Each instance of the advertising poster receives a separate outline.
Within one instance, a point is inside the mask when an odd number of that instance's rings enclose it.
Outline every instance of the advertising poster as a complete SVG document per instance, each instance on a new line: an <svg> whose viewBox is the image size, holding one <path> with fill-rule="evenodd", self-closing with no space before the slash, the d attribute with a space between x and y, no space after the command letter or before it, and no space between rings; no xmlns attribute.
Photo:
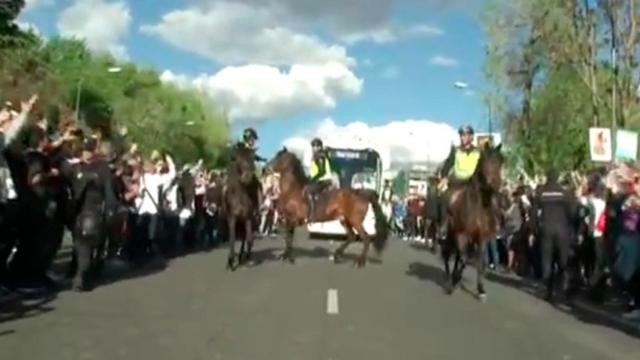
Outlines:
<svg viewBox="0 0 640 360"><path fill-rule="evenodd" d="M632 160L636 160L637 156L638 140L638 134L635 132L624 130L618 130L616 136L616 151L615 153L616 159Z"/></svg>
<svg viewBox="0 0 640 360"><path fill-rule="evenodd" d="M606 128L590 128L589 131L590 156L592 161L603 162L607 162L612 160L612 150L611 133L610 129Z"/></svg>

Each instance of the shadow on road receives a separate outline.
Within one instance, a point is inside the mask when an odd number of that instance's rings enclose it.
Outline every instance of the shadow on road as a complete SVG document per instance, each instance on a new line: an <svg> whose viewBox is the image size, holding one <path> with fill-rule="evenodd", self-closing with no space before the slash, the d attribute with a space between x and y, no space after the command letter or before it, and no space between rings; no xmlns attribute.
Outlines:
<svg viewBox="0 0 640 360"><path fill-rule="evenodd" d="M572 300L567 300L561 297L562 295L558 293L557 301L551 305L556 309L565 313L573 316L578 320L589 324L610 327L634 337L640 337L640 326L635 326L621 319L616 319L618 315L609 314L604 310L599 309L594 305L589 305L588 301L579 294ZM487 273L487 279L498 284L522 291L544 302L545 289L543 284L526 279L520 279L509 276L492 273Z"/></svg>
<svg viewBox="0 0 640 360"><path fill-rule="evenodd" d="M412 262L406 272L407 275L415 277L419 279L428 281L433 283L441 287L444 292L448 290L446 278L445 273L442 269L432 265L419 262Z"/></svg>
<svg viewBox="0 0 640 360"><path fill-rule="evenodd" d="M411 242L409 245L412 249L420 251L427 251L433 254L437 254L437 249L434 247L429 246L427 243Z"/></svg>
<svg viewBox="0 0 640 360"><path fill-rule="evenodd" d="M558 300L553 306L556 309L572 316L578 320L588 324L609 327L615 329L633 337L640 338L640 325L634 325L619 318L619 316L613 315L588 304L587 300L577 297L576 300L571 302ZM544 302L544 295L545 291L542 284L529 280L516 278L512 276L487 272L487 280L504 286L522 291ZM432 265L419 262L414 262L410 264L406 274L439 285L446 293L447 287L444 270L438 267ZM465 287L463 282L461 290L475 297L476 295Z"/></svg>
<svg viewBox="0 0 640 360"><path fill-rule="evenodd" d="M19 296L10 301L0 304L0 324L6 323L14 320L34 317L54 310L54 308L48 304L57 298L57 292L49 292L36 295L30 295ZM7 330L0 333L0 336L9 335L16 332L13 330Z"/></svg>

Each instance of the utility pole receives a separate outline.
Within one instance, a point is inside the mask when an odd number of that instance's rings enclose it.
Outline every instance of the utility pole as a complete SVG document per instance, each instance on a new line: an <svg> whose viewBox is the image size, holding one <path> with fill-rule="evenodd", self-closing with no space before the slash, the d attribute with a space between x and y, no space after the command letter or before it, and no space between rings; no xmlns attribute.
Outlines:
<svg viewBox="0 0 640 360"><path fill-rule="evenodd" d="M80 100L84 78L81 78L78 82L77 87L76 100L75 109L76 123L79 123Z"/></svg>
<svg viewBox="0 0 640 360"><path fill-rule="evenodd" d="M492 109L491 100L489 100L488 105L488 123L489 141L491 146L495 145L494 144L494 142L492 130Z"/></svg>
<svg viewBox="0 0 640 360"><path fill-rule="evenodd" d="M612 161L614 160L617 148L617 118L616 114L617 96L617 78L618 74L617 57L616 23L615 12L613 4L613 0L609 0L609 4L611 28L611 32L612 36L611 41L611 63L613 71L612 102L611 108L612 110L612 155Z"/></svg>

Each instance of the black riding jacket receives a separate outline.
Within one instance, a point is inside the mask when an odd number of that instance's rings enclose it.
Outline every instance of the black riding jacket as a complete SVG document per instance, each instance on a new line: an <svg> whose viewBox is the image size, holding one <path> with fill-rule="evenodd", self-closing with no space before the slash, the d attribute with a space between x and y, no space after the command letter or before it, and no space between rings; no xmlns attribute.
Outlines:
<svg viewBox="0 0 640 360"><path fill-rule="evenodd" d="M250 148L246 143L242 142L238 142L236 145L237 148L246 148L252 150L254 153L254 157L256 161L262 162L266 162L267 160L266 158L262 157L255 153L256 151L256 149L254 148Z"/></svg>

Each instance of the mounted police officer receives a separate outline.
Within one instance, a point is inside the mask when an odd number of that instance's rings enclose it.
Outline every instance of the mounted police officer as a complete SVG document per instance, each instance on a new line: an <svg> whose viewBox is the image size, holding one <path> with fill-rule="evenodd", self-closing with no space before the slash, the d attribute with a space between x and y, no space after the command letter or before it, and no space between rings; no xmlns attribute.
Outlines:
<svg viewBox="0 0 640 360"><path fill-rule="evenodd" d="M246 148L254 151L254 156L256 161L264 162L264 161L268 160L260 156L255 153L257 151L256 142L259 138L256 131L252 128L246 128L243 132L243 137L242 141L237 143L236 146Z"/></svg>
<svg viewBox="0 0 640 360"><path fill-rule="evenodd" d="M313 154L310 170L311 182L307 187L307 191L310 197L310 217L312 217L315 212L315 204L317 195L332 184L332 178L331 165L323 146L322 140L318 138L314 138L311 143Z"/></svg>
<svg viewBox="0 0 640 360"><path fill-rule="evenodd" d="M268 160L260 156L256 153L257 149L256 142L259 138L257 132L252 128L246 128L243 132L243 137L242 141L237 143L236 146L237 147L249 149L253 151L255 161L261 162L265 162ZM259 209L262 203L262 187L261 183L256 174L254 181L252 185L252 190L254 190L254 199L256 206L256 214L259 220Z"/></svg>
<svg viewBox="0 0 640 360"><path fill-rule="evenodd" d="M440 236L445 237L447 230L449 198L452 190L463 184L470 179L475 172L477 166L481 155L479 150L473 145L474 133L474 129L470 126L464 126L459 128L460 144L458 147L452 147L449 155L442 165L438 174L441 179L448 178L448 189L440 201ZM453 168L453 174L449 174Z"/></svg>
<svg viewBox="0 0 640 360"><path fill-rule="evenodd" d="M552 169L547 171L545 184L536 189L534 204L534 214L537 218L537 223L540 234L543 278L547 287L546 298L552 301L556 273L554 269L554 258L557 259L557 274L561 279L562 285L566 295L570 296L570 278L566 271L569 258L573 235L573 226L577 208L577 202L574 196L560 185L557 172Z"/></svg>

